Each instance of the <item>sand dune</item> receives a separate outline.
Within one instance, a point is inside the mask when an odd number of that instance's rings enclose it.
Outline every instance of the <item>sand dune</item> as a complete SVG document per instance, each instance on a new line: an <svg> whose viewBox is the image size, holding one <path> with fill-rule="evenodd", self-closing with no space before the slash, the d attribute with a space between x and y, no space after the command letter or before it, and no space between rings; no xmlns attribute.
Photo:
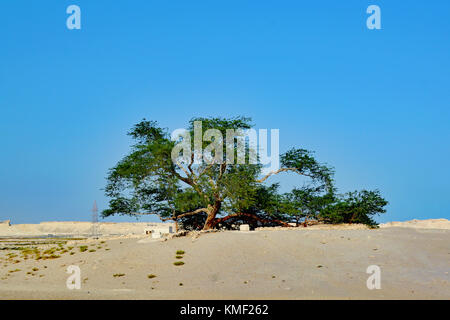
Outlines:
<svg viewBox="0 0 450 320"><path fill-rule="evenodd" d="M23 236L42 236L55 235L88 236L92 234L93 223L89 222L65 221L63 222L42 222L38 224L0 224L0 236L6 237L6 236L10 237L14 236L18 237ZM152 226L173 226L173 223L149 223L145 222L127 223L117 223L99 222L96 226L97 233L104 235L143 235L145 229Z"/></svg>
<svg viewBox="0 0 450 320"><path fill-rule="evenodd" d="M381 228L392 227L404 227L408 228L427 229L443 229L450 230L450 221L447 219L435 219L419 220L415 219L413 220L401 222L390 222L383 224L380 225Z"/></svg>

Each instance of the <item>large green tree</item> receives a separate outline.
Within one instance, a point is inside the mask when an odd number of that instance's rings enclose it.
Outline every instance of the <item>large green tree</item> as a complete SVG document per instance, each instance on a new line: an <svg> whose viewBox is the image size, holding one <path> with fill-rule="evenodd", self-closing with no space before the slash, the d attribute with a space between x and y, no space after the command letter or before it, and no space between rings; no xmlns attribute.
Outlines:
<svg viewBox="0 0 450 320"><path fill-rule="evenodd" d="M133 127L129 134L135 142L130 151L117 165L110 170L107 178L106 195L110 197L109 208L103 211L103 217L118 214L133 215L156 214L163 220L185 221L199 225L205 230L234 219L257 222L267 225L286 225L295 214L296 206L288 207L288 197L277 194L278 185L265 185L270 178L281 173L290 173L306 177L308 181L308 186L329 195L333 193L333 172L331 168L318 162L309 150L293 148L280 156L280 168L263 174L263 166L259 159L257 163L238 163L239 146L238 139L234 139L231 148L224 143L222 152L224 161L207 161L203 158L198 161L194 148L188 155L183 154L186 161L173 161L172 153L178 141L173 141L167 129L160 128L155 121L144 120ZM252 128L251 119L243 117L235 118L195 118L190 121L187 131L190 141L194 141L196 131L195 122L202 121L201 136L209 129L215 129L225 137L230 128L237 132ZM253 148L251 144L245 143L245 160L249 159ZM202 149L206 148L214 139L202 139ZM224 159L233 159L234 164L227 163ZM210 154L215 157L217 150ZM300 209L307 215L307 211Z"/></svg>

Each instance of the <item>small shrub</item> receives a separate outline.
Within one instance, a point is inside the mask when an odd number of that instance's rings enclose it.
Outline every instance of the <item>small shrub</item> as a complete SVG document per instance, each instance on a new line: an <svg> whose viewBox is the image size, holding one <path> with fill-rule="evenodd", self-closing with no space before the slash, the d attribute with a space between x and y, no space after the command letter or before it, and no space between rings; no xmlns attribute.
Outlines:
<svg viewBox="0 0 450 320"><path fill-rule="evenodd" d="M182 255L186 252L185 251L181 250L177 250L176 253L178 255Z"/></svg>
<svg viewBox="0 0 450 320"><path fill-rule="evenodd" d="M180 255L178 255L174 258L178 259L182 259L184 257Z"/></svg>
<svg viewBox="0 0 450 320"><path fill-rule="evenodd" d="M147 277L150 279L154 278L157 276L153 274L149 274Z"/></svg>
<svg viewBox="0 0 450 320"><path fill-rule="evenodd" d="M121 277L126 275L122 273L116 273L118 274L114 274L113 277Z"/></svg>
<svg viewBox="0 0 450 320"><path fill-rule="evenodd" d="M173 263L175 266L179 266L184 265L184 262L182 261L177 261Z"/></svg>
<svg viewBox="0 0 450 320"><path fill-rule="evenodd" d="M51 248L49 249L48 249L43 252L43 254L50 255L55 253L56 250L57 252L57 248Z"/></svg>
<svg viewBox="0 0 450 320"><path fill-rule="evenodd" d="M44 260L49 259L53 259L60 258L60 255L57 255L53 254L49 256L46 256L42 257Z"/></svg>
<svg viewBox="0 0 450 320"><path fill-rule="evenodd" d="M87 250L88 246L80 246L79 248L80 252L85 252Z"/></svg>

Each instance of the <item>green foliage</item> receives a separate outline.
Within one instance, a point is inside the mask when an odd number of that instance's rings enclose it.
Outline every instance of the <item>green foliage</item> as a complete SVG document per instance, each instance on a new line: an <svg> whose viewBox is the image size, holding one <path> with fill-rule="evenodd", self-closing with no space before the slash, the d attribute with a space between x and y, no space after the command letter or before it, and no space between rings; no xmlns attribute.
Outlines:
<svg viewBox="0 0 450 320"><path fill-rule="evenodd" d="M331 192L323 192L322 188L316 188L308 186L305 186L301 188L295 188L289 193L285 193L281 198L281 210L285 215L284 219L297 224L301 221L316 220L320 212L335 201L335 195Z"/></svg>
<svg viewBox="0 0 450 320"><path fill-rule="evenodd" d="M324 208L319 215L320 219L328 223L362 223L374 227L378 225L373 218L374 215L387 212L384 208L388 203L380 194L379 190L371 191L363 190L361 191L356 191L347 193L339 198L337 202Z"/></svg>
<svg viewBox="0 0 450 320"><path fill-rule="evenodd" d="M281 169L263 176L261 164L237 164L194 162L194 149L195 121L201 121L201 136L207 129L217 129L225 138L228 129L243 130L252 128L251 119L245 117L217 118L194 118L190 120L187 131L191 139L192 149L188 163L173 163L172 158L172 151L177 142L171 140L168 130L162 128L154 121L144 120L134 126L128 134L134 141L130 153L109 170L105 192L110 199L108 208L101 213L104 217L117 214L128 215L155 214L164 220L176 220L185 229L205 229L214 227L219 223L224 227L229 227L233 223L245 222L254 225L276 225L313 219L319 219L331 223L348 222L375 223L371 217L374 213L382 213L387 202L368 191L363 191L349 194L344 198L336 196L333 178L333 169L326 165L318 162L310 151L296 147L280 156ZM296 188L289 193L279 194L279 184L265 185L271 176L283 172L294 173L304 177L309 181L301 188ZM234 139L233 160L237 160L237 144ZM245 147L247 161L249 156L250 146L246 142ZM228 151L224 142L223 155L225 161ZM203 150L212 141L202 141Z"/></svg>
<svg viewBox="0 0 450 320"><path fill-rule="evenodd" d="M334 171L329 167L323 164L318 163L316 159L312 156L313 152L303 149L297 149L293 148L281 156L280 162L284 168L294 168L296 172L300 174L311 178L315 182L321 182L325 188L326 188L331 192L333 188L333 177Z"/></svg>

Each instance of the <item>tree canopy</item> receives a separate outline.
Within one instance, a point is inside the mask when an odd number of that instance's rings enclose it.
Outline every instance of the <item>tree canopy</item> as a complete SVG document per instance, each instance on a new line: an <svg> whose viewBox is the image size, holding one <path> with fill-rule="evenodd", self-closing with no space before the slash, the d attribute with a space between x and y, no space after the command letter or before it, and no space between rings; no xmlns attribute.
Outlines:
<svg viewBox="0 0 450 320"><path fill-rule="evenodd" d="M250 118L242 117L233 118L195 118L191 119L182 139L189 143L189 149L179 151L180 137L171 137L167 129L161 128L156 121L144 120L134 126L128 134L134 141L130 153L109 170L105 192L110 199L108 208L102 212L103 217L116 214L129 215L156 214L163 220L173 220L182 223L185 227L207 229L233 222L245 221L254 225L278 225L287 226L289 222L297 223L306 219L319 220L329 223L358 222L376 225L375 221L369 217L375 214L384 212L383 208L387 203L377 192L365 191L350 193L345 196L337 196L333 178L333 169L315 159L312 152L301 148L293 148L279 156L280 165L278 169L266 172L258 154L256 163L249 162L254 148L247 140L239 140L241 133L253 127ZM309 181L300 188L296 188L288 193L280 194L278 184L268 184L271 177L282 173L288 173L303 176ZM200 132L201 151L210 151L210 157L198 153L196 148L190 148L191 142L198 143L197 137ZM231 131L236 133L228 143L210 148L213 144L221 141ZM243 150L245 162L239 161ZM201 130L195 125L201 121Z"/></svg>

